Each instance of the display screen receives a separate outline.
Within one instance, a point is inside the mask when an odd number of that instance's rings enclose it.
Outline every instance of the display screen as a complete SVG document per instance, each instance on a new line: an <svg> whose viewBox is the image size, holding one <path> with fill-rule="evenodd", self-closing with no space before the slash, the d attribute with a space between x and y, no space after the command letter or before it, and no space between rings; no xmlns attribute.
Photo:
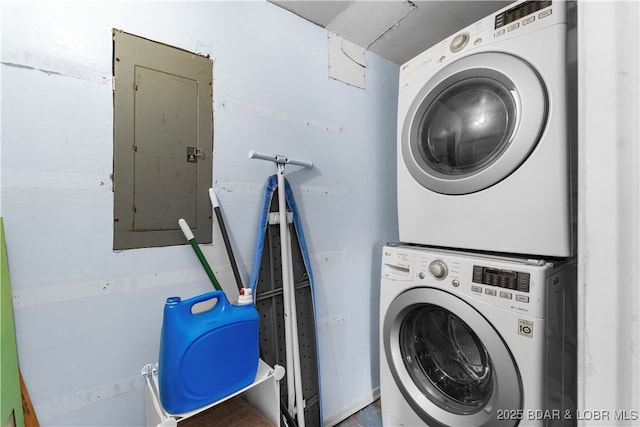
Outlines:
<svg viewBox="0 0 640 427"><path fill-rule="evenodd" d="M475 283L494 286L522 292L529 292L530 280L530 274L526 273L479 266L474 266L473 271L473 276L472 281Z"/></svg>
<svg viewBox="0 0 640 427"><path fill-rule="evenodd" d="M495 16L495 29L497 29L508 24L552 5L552 1L550 0L537 1L533 0L531 1L527 1Z"/></svg>

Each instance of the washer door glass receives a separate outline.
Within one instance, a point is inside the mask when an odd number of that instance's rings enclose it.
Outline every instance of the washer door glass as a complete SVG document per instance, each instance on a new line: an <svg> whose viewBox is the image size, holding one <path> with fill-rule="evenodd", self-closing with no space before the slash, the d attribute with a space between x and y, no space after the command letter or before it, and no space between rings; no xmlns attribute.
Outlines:
<svg viewBox="0 0 640 427"><path fill-rule="evenodd" d="M448 87L427 106L418 128L417 143L422 160L435 170L448 175L458 175L472 173L486 167L498 158L506 149L513 136L517 113L516 101L508 87L497 80L483 77L472 77L460 81Z"/></svg>
<svg viewBox="0 0 640 427"><path fill-rule="evenodd" d="M470 327L454 314L434 305L426 304L412 309L401 322L399 339L402 358L406 368L413 381L433 403L456 414L468 414L478 411L488 403L492 397L494 380L491 358L480 340Z"/></svg>
<svg viewBox="0 0 640 427"><path fill-rule="evenodd" d="M521 410L523 401L522 384L517 366L507 345L498 331L483 315L478 309L464 299L437 288L417 287L401 293L387 306L382 322L382 341L387 365L400 396L425 423L431 427L458 426L513 426L513 420L498 417L498 411Z"/></svg>
<svg viewBox="0 0 640 427"><path fill-rule="evenodd" d="M401 94L406 97L413 96L403 120L400 141L403 161L409 172L417 182L430 190L443 194L452 195L468 194L486 189L500 182L516 170L535 149L546 124L548 112L548 98L546 88L541 79L530 64L519 58L505 53L487 52L466 56L449 64L433 75L415 95Z"/></svg>

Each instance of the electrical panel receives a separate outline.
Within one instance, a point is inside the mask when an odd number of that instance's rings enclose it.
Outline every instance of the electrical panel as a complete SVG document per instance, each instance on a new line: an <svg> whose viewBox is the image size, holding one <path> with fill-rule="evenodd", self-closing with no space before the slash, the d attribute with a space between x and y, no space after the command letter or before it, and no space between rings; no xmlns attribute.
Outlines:
<svg viewBox="0 0 640 427"><path fill-rule="evenodd" d="M113 29L114 162L113 173L114 195L114 249L123 249L186 244L185 239L178 225L178 219L185 218L199 243L211 243L212 210L207 190L212 186L213 145L212 59Z"/></svg>

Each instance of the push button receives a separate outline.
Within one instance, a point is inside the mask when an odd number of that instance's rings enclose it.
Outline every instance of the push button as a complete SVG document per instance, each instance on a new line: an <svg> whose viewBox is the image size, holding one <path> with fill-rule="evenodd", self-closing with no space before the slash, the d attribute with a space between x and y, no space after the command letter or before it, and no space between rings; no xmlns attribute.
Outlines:
<svg viewBox="0 0 640 427"><path fill-rule="evenodd" d="M499 297L507 299L512 299L512 293L503 291L500 291Z"/></svg>
<svg viewBox="0 0 640 427"><path fill-rule="evenodd" d="M529 303L529 297L524 295L516 295L516 301L527 303Z"/></svg>
<svg viewBox="0 0 640 427"><path fill-rule="evenodd" d="M552 14L552 9L550 9L539 13L538 16L539 19L541 19L548 16Z"/></svg>

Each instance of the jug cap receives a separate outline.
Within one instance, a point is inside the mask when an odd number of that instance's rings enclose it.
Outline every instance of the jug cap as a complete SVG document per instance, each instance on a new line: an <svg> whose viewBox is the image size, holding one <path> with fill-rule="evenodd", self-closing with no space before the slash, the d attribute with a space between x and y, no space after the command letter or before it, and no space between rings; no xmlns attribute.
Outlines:
<svg viewBox="0 0 640 427"><path fill-rule="evenodd" d="M237 305L245 305L252 304L253 302L253 297L252 293L251 288L243 288L240 290L240 294L237 303Z"/></svg>

